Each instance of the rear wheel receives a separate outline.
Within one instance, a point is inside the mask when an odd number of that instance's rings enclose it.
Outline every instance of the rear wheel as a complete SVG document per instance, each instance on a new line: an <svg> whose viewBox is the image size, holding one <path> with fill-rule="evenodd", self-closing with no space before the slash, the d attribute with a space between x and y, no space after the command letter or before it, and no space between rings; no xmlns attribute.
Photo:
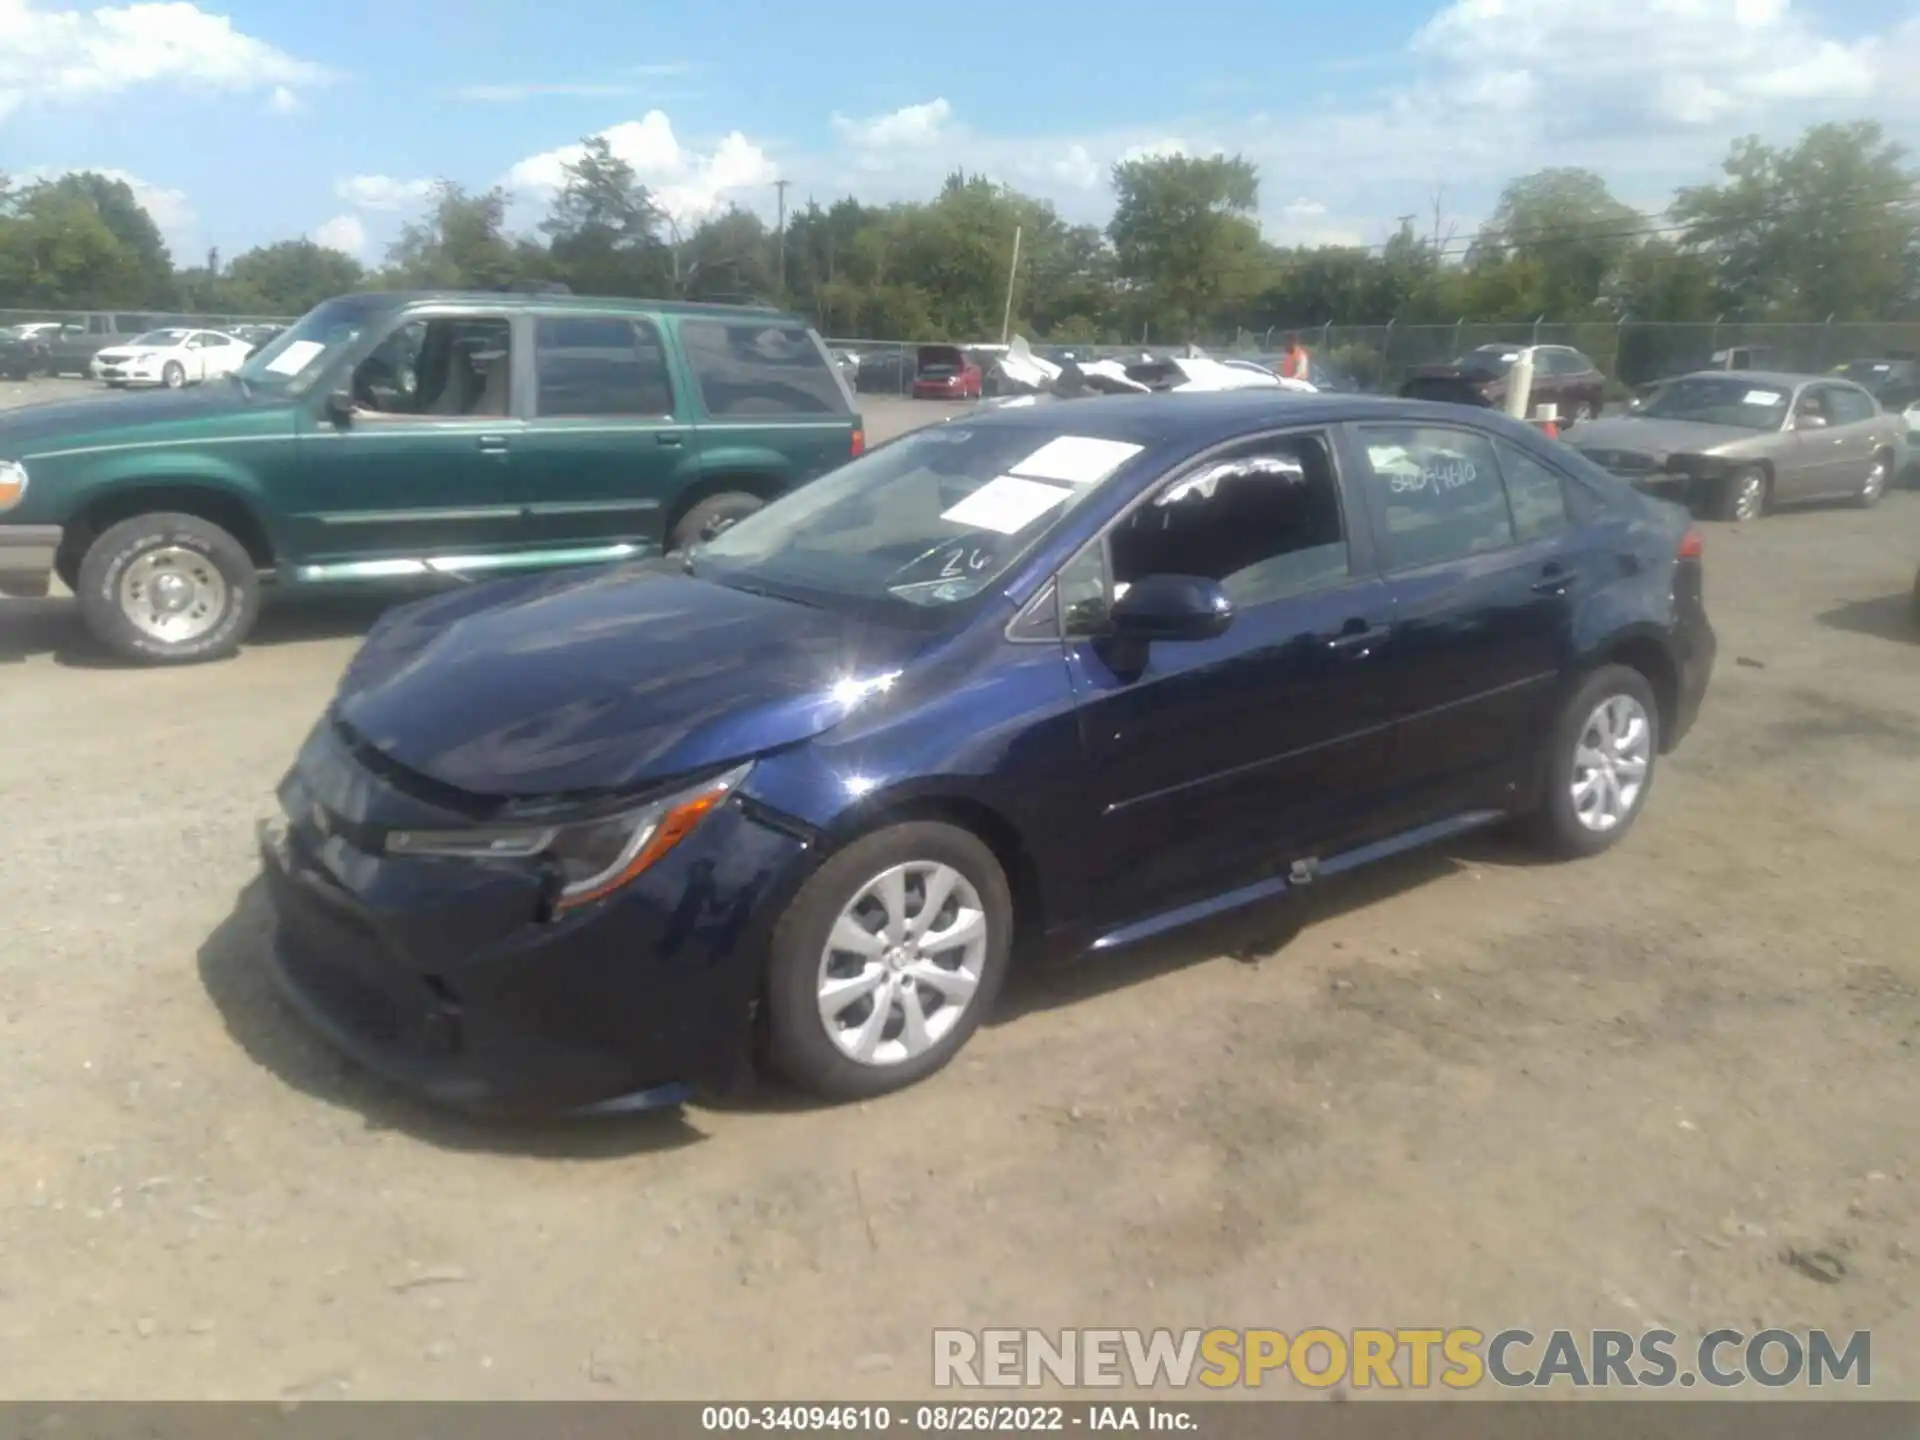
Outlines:
<svg viewBox="0 0 1920 1440"><path fill-rule="evenodd" d="M1576 403L1573 408L1570 422L1575 424L1591 420L1594 415L1594 406L1587 401L1583 400Z"/></svg>
<svg viewBox="0 0 1920 1440"><path fill-rule="evenodd" d="M917 1082L945 1065L978 1027L1004 980L1011 948L1013 905L1006 877L989 848L969 831L941 822L916 821L893 825L864 836L827 860L802 888L775 928L769 955L768 998L770 1060L796 1086L827 1099L852 1100L883 1094Z"/></svg>
<svg viewBox="0 0 1920 1440"><path fill-rule="evenodd" d="M1716 518L1727 521L1740 522L1757 520L1764 515L1768 498L1769 486L1765 472L1757 467L1743 467L1721 483L1714 504Z"/></svg>
<svg viewBox="0 0 1920 1440"><path fill-rule="evenodd" d="M183 664L225 658L235 652L251 629L259 609L259 587L254 565L245 548L227 531L198 516L160 513L135 517L108 528L88 549L79 567L75 589L86 624L98 640L122 658L150 664Z"/></svg>
<svg viewBox="0 0 1920 1440"><path fill-rule="evenodd" d="M1630 667L1607 664L1588 676L1564 705L1551 738L1544 797L1534 820L1538 833L1549 849L1572 858L1596 854L1621 840L1637 817L1653 782L1659 747L1658 707L1647 677Z"/></svg>
<svg viewBox="0 0 1920 1440"><path fill-rule="evenodd" d="M742 519L764 507L765 501L755 495L744 492L727 492L706 498L692 506L673 526L668 545L669 550L683 550L709 536L707 532Z"/></svg>
<svg viewBox="0 0 1920 1440"><path fill-rule="evenodd" d="M1870 508L1876 505L1884 494L1892 474L1892 455L1885 450L1875 455L1860 488L1855 497L1855 504L1861 508Z"/></svg>

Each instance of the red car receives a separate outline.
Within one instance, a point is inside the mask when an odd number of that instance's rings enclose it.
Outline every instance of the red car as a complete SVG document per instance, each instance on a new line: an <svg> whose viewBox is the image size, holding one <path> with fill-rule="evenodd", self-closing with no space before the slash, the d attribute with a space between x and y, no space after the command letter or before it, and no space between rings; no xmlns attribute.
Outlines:
<svg viewBox="0 0 1920 1440"><path fill-rule="evenodd" d="M961 348L949 345L920 346L912 389L913 398L958 400L963 399L978 399L982 396L983 370Z"/></svg>

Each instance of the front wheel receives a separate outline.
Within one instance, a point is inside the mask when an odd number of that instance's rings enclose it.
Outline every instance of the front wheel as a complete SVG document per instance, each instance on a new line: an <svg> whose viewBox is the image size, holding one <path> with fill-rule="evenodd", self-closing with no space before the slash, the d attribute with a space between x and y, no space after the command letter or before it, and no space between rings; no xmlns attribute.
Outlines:
<svg viewBox="0 0 1920 1440"><path fill-rule="evenodd" d="M259 584L252 560L240 542L222 528L194 515L161 513L135 517L111 527L91 544L80 564L75 589L86 624L97 639L121 658L148 664L182 664L226 658L235 652L251 629L259 609Z"/></svg>
<svg viewBox="0 0 1920 1440"><path fill-rule="evenodd" d="M1639 671L1611 664L1590 674L1564 705L1549 743L1545 791L1534 821L1547 848L1568 857L1594 855L1618 842L1632 826L1652 785L1659 747L1658 708L1649 682Z"/></svg>
<svg viewBox="0 0 1920 1440"><path fill-rule="evenodd" d="M1007 879L990 849L969 831L937 821L899 823L866 835L827 860L804 885L774 929L769 958L768 1001L770 1060L792 1083L810 1093L832 1100L859 1100L903 1088L944 1067L978 1027L1004 980L1011 950L1013 906Z"/></svg>
<svg viewBox="0 0 1920 1440"><path fill-rule="evenodd" d="M1594 408L1592 404L1583 400L1576 403L1573 408L1569 424L1577 424L1592 420L1594 416Z"/></svg>
<svg viewBox="0 0 1920 1440"><path fill-rule="evenodd" d="M178 389L184 387L186 380L186 373L183 365L176 361L167 363L162 372L162 380L165 387L171 389Z"/></svg>

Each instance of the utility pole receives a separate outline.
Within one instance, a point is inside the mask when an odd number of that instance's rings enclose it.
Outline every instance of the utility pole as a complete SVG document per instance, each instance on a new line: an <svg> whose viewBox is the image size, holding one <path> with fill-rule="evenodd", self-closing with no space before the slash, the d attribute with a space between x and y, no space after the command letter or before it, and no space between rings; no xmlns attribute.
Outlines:
<svg viewBox="0 0 1920 1440"><path fill-rule="evenodd" d="M1003 345L1008 342L1014 293L1017 275L1022 228L1017 225L1014 233L1008 285L1003 316L1003 324L1000 341Z"/></svg>
<svg viewBox="0 0 1920 1440"><path fill-rule="evenodd" d="M781 297L784 302L786 291L785 193L791 182L783 178L772 182L777 194L778 275L778 284Z"/></svg>

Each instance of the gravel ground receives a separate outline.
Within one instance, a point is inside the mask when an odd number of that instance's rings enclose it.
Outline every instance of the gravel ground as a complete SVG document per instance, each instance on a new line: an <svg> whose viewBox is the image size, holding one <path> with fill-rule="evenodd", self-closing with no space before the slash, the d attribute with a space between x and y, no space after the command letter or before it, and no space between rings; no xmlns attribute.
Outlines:
<svg viewBox="0 0 1920 1440"><path fill-rule="evenodd" d="M778 1095L590 1125L500 1128L450 1119L399 1100L336 1061L286 1016L266 986L250 827L372 614L371 603L277 609L238 661L176 673L116 669L83 640L69 600L0 604L0 816L7 923L0 956L0 1397L317 1397L914 1396L928 1385L931 1327L946 1325L1396 1325L1872 1328L1876 1395L1920 1396L1920 1111L1912 1104L1920 1013L1920 665L1906 606L1920 552L1920 495L1896 493L1874 514L1822 509L1707 530L1708 601L1722 639L1721 666L1698 729L1662 769L1649 810L1623 848L1586 864L1540 865L1507 840L1476 839L1329 887L1304 934L1258 962L1221 957L1238 938L1217 930L1150 953L1015 979L998 1018L944 1076L883 1103L813 1110ZM872 406L875 435L937 407ZM1827 1281L1787 1263L1794 1249L1839 1259ZM0 404L55 390L0 386Z"/></svg>

